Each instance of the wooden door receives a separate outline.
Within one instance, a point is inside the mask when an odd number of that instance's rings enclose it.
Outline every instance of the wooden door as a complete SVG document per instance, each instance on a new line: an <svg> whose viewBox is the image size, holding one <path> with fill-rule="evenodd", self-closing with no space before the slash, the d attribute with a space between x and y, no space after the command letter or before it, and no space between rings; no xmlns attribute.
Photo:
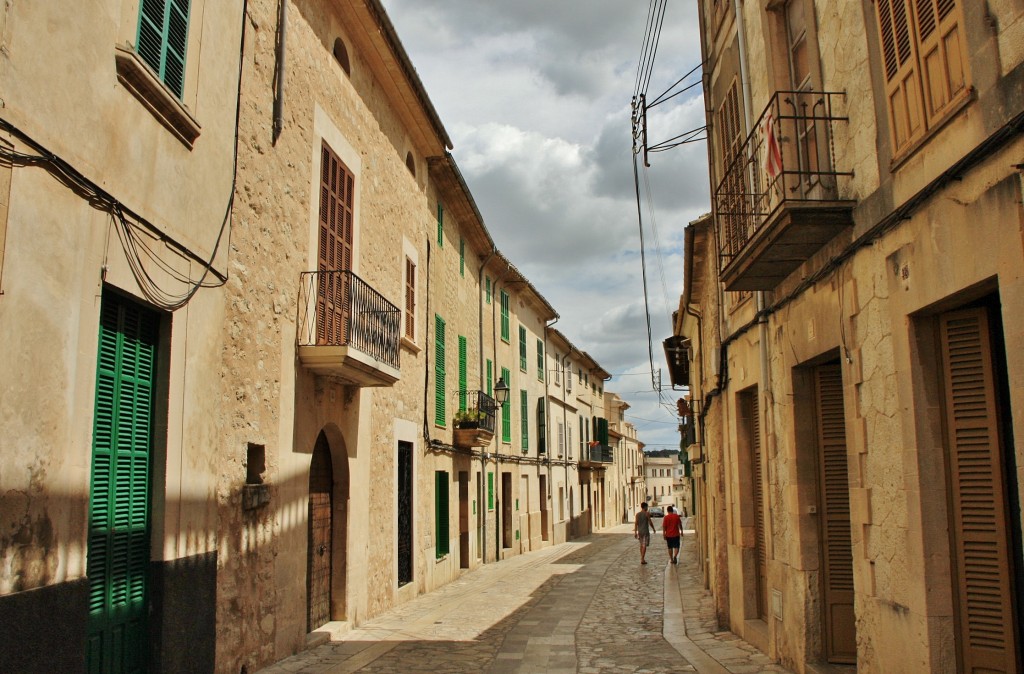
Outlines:
<svg viewBox="0 0 1024 674"><path fill-rule="evenodd" d="M150 481L159 315L114 294L104 294L101 306L92 455L88 534L87 571L89 591L86 671L110 673L145 672L148 655L147 627L148 571L150 563Z"/></svg>
<svg viewBox="0 0 1024 674"><path fill-rule="evenodd" d="M333 469L329 445L322 431L315 446L311 462L309 480L307 575L308 611L307 630L313 631L331 620L332 526Z"/></svg>
<svg viewBox="0 0 1024 674"><path fill-rule="evenodd" d="M513 543L513 514L512 491L512 475L508 472L501 473L502 481L501 501L502 524L502 547L507 548L511 548Z"/></svg>
<svg viewBox="0 0 1024 674"><path fill-rule="evenodd" d="M757 616L767 620L768 610L767 543L765 520L765 497L760 430L759 402L756 391L744 394L744 413L748 420L748 444L750 452L751 478L751 489L754 513L755 553L757 603Z"/></svg>
<svg viewBox="0 0 1024 674"><path fill-rule="evenodd" d="M346 344L348 339L350 304L350 275L339 272L350 270L352 262L354 202L354 177L325 142L322 147L319 214L317 322L317 343L332 345Z"/></svg>
<svg viewBox="0 0 1024 674"><path fill-rule="evenodd" d="M398 442L397 527L398 586L403 586L413 580L413 444L409 442Z"/></svg>
<svg viewBox="0 0 1024 674"><path fill-rule="evenodd" d="M856 634L854 608L854 584L849 499L849 486L843 396L840 364L836 362L814 368L820 500L820 514L823 568L823 612L827 661L835 663L856 663Z"/></svg>
<svg viewBox="0 0 1024 674"><path fill-rule="evenodd" d="M1011 552L1005 451L1000 422L1000 410L988 309L978 307L944 314L939 319L945 398L945 427L950 479L952 532L957 577L955 583L961 665L960 671L972 673L1021 672L1019 629L1014 603L1014 556Z"/></svg>
<svg viewBox="0 0 1024 674"><path fill-rule="evenodd" d="M460 568L470 568L470 524L469 501L469 473L466 471L460 471L458 475L459 503L459 533L460 555Z"/></svg>

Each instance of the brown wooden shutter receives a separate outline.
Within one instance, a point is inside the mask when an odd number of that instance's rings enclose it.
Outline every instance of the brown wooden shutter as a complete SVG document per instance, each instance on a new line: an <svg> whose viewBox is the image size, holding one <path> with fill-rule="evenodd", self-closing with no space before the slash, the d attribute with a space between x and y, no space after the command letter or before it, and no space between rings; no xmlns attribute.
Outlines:
<svg viewBox="0 0 1024 674"><path fill-rule="evenodd" d="M750 424L751 434L750 440L754 507L757 580L757 601L759 617L767 619L768 607L767 549L765 517L765 501L764 472L762 468L762 452L760 440L760 422L759 403L756 392L749 395Z"/></svg>
<svg viewBox="0 0 1024 674"><path fill-rule="evenodd" d="M878 0L876 4L886 82L886 93L894 142L893 152L897 153L923 134L925 129L921 106L921 88L917 68L916 41L911 27L910 0Z"/></svg>
<svg viewBox="0 0 1024 674"><path fill-rule="evenodd" d="M854 607L854 587L849 496L848 470L841 369L838 362L815 367L815 384L819 454L819 477L821 488L821 506L820 511L824 568L824 614L826 637L826 656L830 663L856 663L856 637Z"/></svg>
<svg viewBox="0 0 1024 674"><path fill-rule="evenodd" d="M347 343L348 318L350 307L350 276L338 272L351 270L353 237L354 179L336 154L324 143L322 147L320 195L318 262L319 280L318 284L317 325L318 343L335 345Z"/></svg>
<svg viewBox="0 0 1024 674"><path fill-rule="evenodd" d="M956 98L966 87L961 29L960 10L956 0L915 0L918 34L920 44L919 49L927 123L934 126Z"/></svg>
<svg viewBox="0 0 1024 674"><path fill-rule="evenodd" d="M987 311L983 307L945 313L940 319L940 335L945 385L945 406L952 500L952 525L958 577L958 605L962 667L965 672L1018 672L1019 645L1014 636L1015 619L1012 603L1012 560L1009 550L1007 503L1002 444L1001 440Z"/></svg>
<svg viewBox="0 0 1024 674"><path fill-rule="evenodd" d="M405 333L406 337L411 340L415 340L415 278L416 266L408 257L406 260L406 295L405 310L406 308Z"/></svg>

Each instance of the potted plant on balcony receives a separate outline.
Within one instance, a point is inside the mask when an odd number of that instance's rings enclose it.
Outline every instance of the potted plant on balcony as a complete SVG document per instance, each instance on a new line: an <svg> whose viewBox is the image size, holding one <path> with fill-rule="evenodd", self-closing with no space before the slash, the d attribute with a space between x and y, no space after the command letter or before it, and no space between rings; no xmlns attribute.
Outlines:
<svg viewBox="0 0 1024 674"><path fill-rule="evenodd" d="M480 426L480 422L486 417L482 411L474 409L458 410L453 420L454 429L478 429Z"/></svg>

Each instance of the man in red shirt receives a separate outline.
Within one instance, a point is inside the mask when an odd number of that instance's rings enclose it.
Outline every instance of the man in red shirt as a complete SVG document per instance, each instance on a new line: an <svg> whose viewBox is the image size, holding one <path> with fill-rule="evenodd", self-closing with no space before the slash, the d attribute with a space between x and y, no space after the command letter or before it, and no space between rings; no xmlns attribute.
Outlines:
<svg viewBox="0 0 1024 674"><path fill-rule="evenodd" d="M666 513L663 519L662 528L663 535L667 543L670 563L677 564L680 547L681 533L681 519L679 515L674 512L674 508L671 505L667 507Z"/></svg>

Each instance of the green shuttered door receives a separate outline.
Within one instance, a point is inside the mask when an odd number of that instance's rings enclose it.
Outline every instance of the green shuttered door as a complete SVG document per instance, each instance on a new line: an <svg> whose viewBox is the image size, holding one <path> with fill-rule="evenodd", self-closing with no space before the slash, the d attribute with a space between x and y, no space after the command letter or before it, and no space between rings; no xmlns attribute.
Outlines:
<svg viewBox="0 0 1024 674"><path fill-rule="evenodd" d="M89 581L88 672L144 672L147 650L145 612L147 593L147 570L150 560L149 499L156 357L159 325L158 315L109 293L104 297L101 309L90 500L87 573Z"/></svg>

